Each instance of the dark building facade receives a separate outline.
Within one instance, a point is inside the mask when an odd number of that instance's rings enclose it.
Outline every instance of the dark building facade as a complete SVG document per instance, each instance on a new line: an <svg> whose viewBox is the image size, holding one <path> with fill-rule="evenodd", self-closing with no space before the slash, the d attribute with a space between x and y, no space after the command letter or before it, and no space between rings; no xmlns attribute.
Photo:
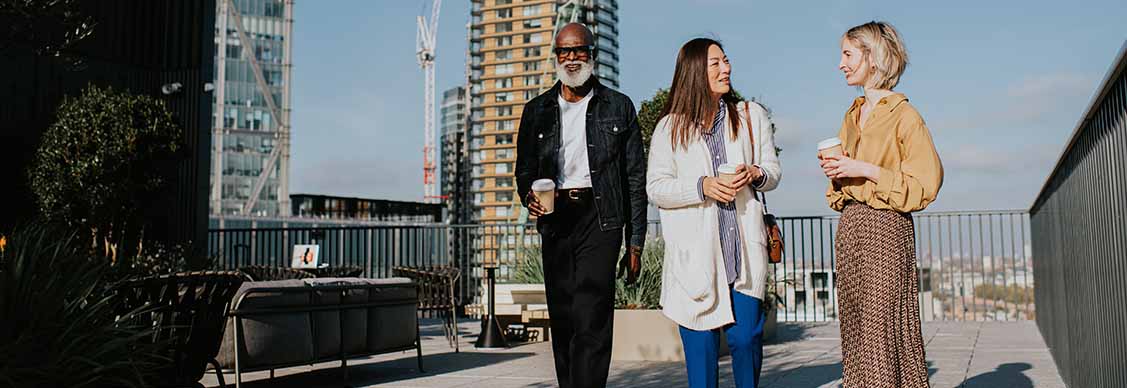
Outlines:
<svg viewBox="0 0 1127 388"><path fill-rule="evenodd" d="M439 204L344 197L304 194L292 194L290 198L292 209L291 213L294 217L306 218L352 220L416 223L435 223L442 222L444 204Z"/></svg>
<svg viewBox="0 0 1127 388"><path fill-rule="evenodd" d="M442 158L441 163L441 188L447 210L446 222L453 224L467 224L472 222L473 212L472 196L469 190L471 175L466 129L468 124L467 98L464 87L459 86L447 90L443 93L440 109L440 119L442 136L441 149Z"/></svg>
<svg viewBox="0 0 1127 388"><path fill-rule="evenodd" d="M153 96L165 101L176 122L181 126L188 157L180 163L170 196L159 199L166 203L164 214L147 220L146 235L161 240L180 243L193 242L198 249L206 245L211 105L213 96L204 86L213 80L214 52L215 0L88 0L76 2L76 10L93 24L90 35L63 52L74 61L37 53L37 48L18 39L0 44L0 170L5 179L2 192L6 199L0 209L0 228L8 229L33 219L37 214L28 176L28 169L45 130L55 120L55 112L64 96L76 96L89 84ZM16 13L0 14L0 24L10 28L20 18ZM180 84L180 90L169 94L162 93L162 86Z"/></svg>

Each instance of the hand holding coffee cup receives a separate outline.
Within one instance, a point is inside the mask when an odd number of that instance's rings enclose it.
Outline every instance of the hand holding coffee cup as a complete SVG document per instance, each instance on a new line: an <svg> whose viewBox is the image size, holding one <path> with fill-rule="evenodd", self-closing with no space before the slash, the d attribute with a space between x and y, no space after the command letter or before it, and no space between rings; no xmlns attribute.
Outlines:
<svg viewBox="0 0 1127 388"><path fill-rule="evenodd" d="M702 185L704 195L719 202L730 202L734 200L739 187L735 185L742 177L745 182L747 173L746 166L741 170L737 164L723 164L716 169L718 177L706 177Z"/></svg>
<svg viewBox="0 0 1127 388"><path fill-rule="evenodd" d="M528 202L530 214L537 217L553 213L554 211L554 203L556 183L550 179L540 179L533 182L531 191Z"/></svg>
<svg viewBox="0 0 1127 388"><path fill-rule="evenodd" d="M823 159L829 156L838 156L844 154L841 140L836 137L820 141L817 146L818 148L818 158Z"/></svg>

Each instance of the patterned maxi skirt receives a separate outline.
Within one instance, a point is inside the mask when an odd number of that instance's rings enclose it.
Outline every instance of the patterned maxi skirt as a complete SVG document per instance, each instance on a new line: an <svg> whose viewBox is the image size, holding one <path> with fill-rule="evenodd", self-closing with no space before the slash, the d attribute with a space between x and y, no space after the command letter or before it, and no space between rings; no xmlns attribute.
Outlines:
<svg viewBox="0 0 1127 388"><path fill-rule="evenodd" d="M843 208L835 244L844 377L842 385L846 388L912 388L929 386L922 337L918 301L918 282L914 238L914 225L910 215L887 210L876 210L864 204L852 203Z"/></svg>

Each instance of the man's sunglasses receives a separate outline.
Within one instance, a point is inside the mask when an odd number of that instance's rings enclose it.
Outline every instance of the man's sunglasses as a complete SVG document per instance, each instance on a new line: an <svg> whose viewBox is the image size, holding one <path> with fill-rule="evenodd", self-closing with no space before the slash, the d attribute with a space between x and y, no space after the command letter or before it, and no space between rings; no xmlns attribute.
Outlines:
<svg viewBox="0 0 1127 388"><path fill-rule="evenodd" d="M589 45L582 45L584 46L562 47L557 47L553 50L554 54L560 57L566 57L570 54L574 54L576 56L588 56L592 54L593 50L593 46Z"/></svg>

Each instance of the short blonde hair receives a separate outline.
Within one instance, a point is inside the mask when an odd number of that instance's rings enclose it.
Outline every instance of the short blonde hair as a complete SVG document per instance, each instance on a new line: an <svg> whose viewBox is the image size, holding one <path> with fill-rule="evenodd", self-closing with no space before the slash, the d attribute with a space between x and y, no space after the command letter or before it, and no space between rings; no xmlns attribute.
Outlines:
<svg viewBox="0 0 1127 388"><path fill-rule="evenodd" d="M870 80L874 87L881 89L891 89L895 87L908 64L908 54L898 31L890 23L879 21L872 21L867 23L850 28L843 37L859 47L867 57L871 65L875 68Z"/></svg>

